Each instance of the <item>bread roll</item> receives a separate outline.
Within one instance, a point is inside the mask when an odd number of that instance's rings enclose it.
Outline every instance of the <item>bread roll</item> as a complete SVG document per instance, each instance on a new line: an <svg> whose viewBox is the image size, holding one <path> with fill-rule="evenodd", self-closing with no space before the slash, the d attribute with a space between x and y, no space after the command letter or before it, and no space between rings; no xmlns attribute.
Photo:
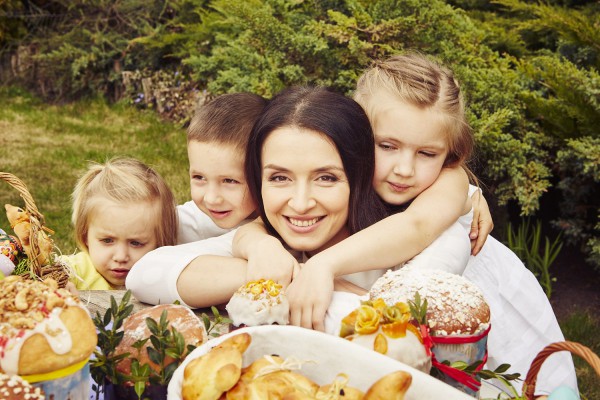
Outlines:
<svg viewBox="0 0 600 400"><path fill-rule="evenodd" d="M183 400L218 400L222 394L230 389L237 383L241 376L242 358L243 353L247 348L250 343L251 338L249 334L244 333L229 338L200 357L189 362L184 369L184 375L182 387L182 396Z"/></svg>
<svg viewBox="0 0 600 400"><path fill-rule="evenodd" d="M226 396L226 400L251 400L274 399L283 399L288 396L303 395L314 397L319 387L318 385L303 375L294 371L284 370L280 370L261 375L259 375L250 380L237 382L236 390L228 392Z"/></svg>
<svg viewBox="0 0 600 400"><path fill-rule="evenodd" d="M96 330L88 311L82 304L78 298L65 289L59 289L56 281L49 279L44 282L23 279L18 276L10 276L0 281L0 371L10 374L26 375L43 374L59 370L85 360L93 353L97 342Z"/></svg>
<svg viewBox="0 0 600 400"><path fill-rule="evenodd" d="M373 384L365 394L364 400L403 400L408 389L412 382L412 376L410 373L403 371L396 371L381 378Z"/></svg>
<svg viewBox="0 0 600 400"><path fill-rule="evenodd" d="M364 394L361 390L345 385L339 388L335 383L326 385L320 387L317 393L317 398L325 398L329 400L361 400L364 398Z"/></svg>
<svg viewBox="0 0 600 400"><path fill-rule="evenodd" d="M124 336L121 342L117 347L115 351L115 355L126 353L130 353L130 357L123 360L117 365L117 370L125 374L130 374L131 364L131 358L137 358L141 365L146 363L157 372L161 368L150 360L146 348L152 344L148 342L139 350L132 346L136 341L145 339L150 337L151 333L146 322L146 318L150 318L158 322L163 311L167 310L167 319L169 323L169 327L175 328L178 332L182 334L186 345L191 345L198 346L207 341L207 334L203 322L196 316L192 310L184 306L172 304L165 304L143 309L129 316L123 323ZM167 359L167 364L173 361Z"/></svg>

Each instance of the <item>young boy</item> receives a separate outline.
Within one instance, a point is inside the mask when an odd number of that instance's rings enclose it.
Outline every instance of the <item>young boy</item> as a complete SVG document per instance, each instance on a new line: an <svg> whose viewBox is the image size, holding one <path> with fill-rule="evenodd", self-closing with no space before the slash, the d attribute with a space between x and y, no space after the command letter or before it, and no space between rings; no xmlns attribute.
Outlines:
<svg viewBox="0 0 600 400"><path fill-rule="evenodd" d="M254 216L255 205L248 193L243 171L245 150L252 126L266 104L266 100L258 95L247 93L224 94L200 107L194 115L187 132L187 141L191 194L192 200L177 207L179 219L178 244L184 244L221 235L240 225L243 221Z"/></svg>
<svg viewBox="0 0 600 400"><path fill-rule="evenodd" d="M138 261L127 278L126 286L138 300L152 304L158 304L178 300L185 304L177 286L180 273L199 255L206 255L203 261L210 263L206 270L213 267L217 269L218 275L228 275L228 266L223 266L218 257L231 257L232 240L236 228L255 217L256 206L248 191L244 174L245 151L253 124L259 117L267 101L260 96L249 93L233 93L219 96L200 107L194 115L187 132L187 143L191 194L192 200L177 207L179 219L178 245L159 248L149 253ZM231 267L235 269L230 276L237 276L238 268L246 268L234 261ZM182 283L188 283L191 291L198 291L193 282L182 279ZM235 280L230 284L233 291L242 284ZM220 294L220 285L207 285L214 288L216 296Z"/></svg>

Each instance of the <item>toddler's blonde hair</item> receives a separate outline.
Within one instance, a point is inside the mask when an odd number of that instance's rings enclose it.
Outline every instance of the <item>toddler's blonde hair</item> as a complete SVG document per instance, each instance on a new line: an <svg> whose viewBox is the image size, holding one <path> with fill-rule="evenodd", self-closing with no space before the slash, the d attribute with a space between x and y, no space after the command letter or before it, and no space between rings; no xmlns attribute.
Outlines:
<svg viewBox="0 0 600 400"><path fill-rule="evenodd" d="M401 55L396 55L382 61L375 61L370 68L360 76L355 94L355 99L365 110L372 120L373 111L377 106L376 93L383 90L397 99L423 109L431 109L439 112L443 118L448 146L448 153L443 166L448 167L461 166L473 177L466 165L473 152L474 146L474 139L471 128L466 119L464 102L460 87L451 70L418 53L411 52Z"/></svg>
<svg viewBox="0 0 600 400"><path fill-rule="evenodd" d="M176 240L178 223L176 209L176 201L172 192L161 176L149 166L133 158L119 157L110 160L103 164L91 163L86 171L78 180L72 194L72 222L75 232L75 240L82 250L88 251L87 238L90 222L90 218L99 199L105 199L119 203L138 203L147 202L156 204L157 220L154 229L158 247L176 244Z"/></svg>

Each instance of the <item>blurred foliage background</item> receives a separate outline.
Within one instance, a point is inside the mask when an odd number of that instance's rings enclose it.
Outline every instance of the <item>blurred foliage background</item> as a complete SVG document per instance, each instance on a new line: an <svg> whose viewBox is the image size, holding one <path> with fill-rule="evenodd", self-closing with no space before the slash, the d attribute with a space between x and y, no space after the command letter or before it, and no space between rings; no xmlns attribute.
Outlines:
<svg viewBox="0 0 600 400"><path fill-rule="evenodd" d="M507 0L422 1L414 0L126 0L5 0L0 3L0 76L1 82L20 85L50 103L65 103L84 98L103 98L110 102L127 102L138 107L153 109L166 119L185 127L198 101L224 92L249 91L269 97L286 86L306 83L326 85L350 95L362 70L373 60L410 49L433 55L456 70L467 97L470 121L475 131L479 155L471 164L483 183L500 233L516 217L535 217L543 222L545 232L552 232L585 254L588 264L600 271L599 205L600 155L600 5L599 1L567 0L529 1Z"/></svg>

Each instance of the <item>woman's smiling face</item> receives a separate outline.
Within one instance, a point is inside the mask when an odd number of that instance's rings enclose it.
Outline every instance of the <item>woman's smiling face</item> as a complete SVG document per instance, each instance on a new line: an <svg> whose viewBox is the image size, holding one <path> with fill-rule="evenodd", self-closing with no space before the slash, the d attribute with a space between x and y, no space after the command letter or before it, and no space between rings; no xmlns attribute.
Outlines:
<svg viewBox="0 0 600 400"><path fill-rule="evenodd" d="M264 143L262 150L262 198L267 219L285 242L293 249L314 254L338 242L348 236L347 225L350 189L341 158L334 144L323 135L317 132L293 126L289 126L276 129L270 133Z"/></svg>

